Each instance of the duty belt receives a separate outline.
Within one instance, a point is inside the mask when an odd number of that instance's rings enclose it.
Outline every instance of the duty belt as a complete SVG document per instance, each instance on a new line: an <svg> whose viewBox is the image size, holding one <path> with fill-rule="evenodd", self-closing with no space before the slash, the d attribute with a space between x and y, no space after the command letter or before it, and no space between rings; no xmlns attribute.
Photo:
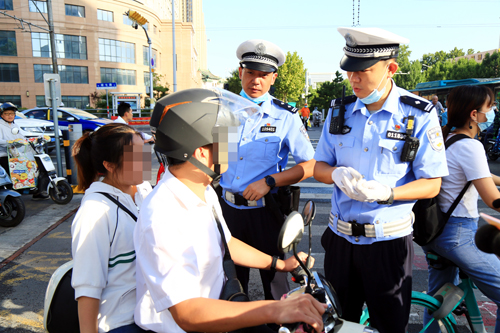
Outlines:
<svg viewBox="0 0 500 333"><path fill-rule="evenodd" d="M257 207L258 205L258 201L245 199L244 197L238 194L233 193L226 190L224 194L224 196L225 200L232 203L233 204L240 206ZM259 200L262 200L262 207L266 206L265 205L265 199L263 196L263 198Z"/></svg>
<svg viewBox="0 0 500 333"><path fill-rule="evenodd" d="M371 224L361 224L354 221L349 222L341 221L339 218L337 221L337 231L338 231L346 235L355 236L376 237L375 225ZM390 236L395 235L402 232L411 226L413 222L414 218L413 212L405 218L382 224L383 236ZM333 226L334 215L330 212L329 223ZM378 220L374 223L378 224Z"/></svg>

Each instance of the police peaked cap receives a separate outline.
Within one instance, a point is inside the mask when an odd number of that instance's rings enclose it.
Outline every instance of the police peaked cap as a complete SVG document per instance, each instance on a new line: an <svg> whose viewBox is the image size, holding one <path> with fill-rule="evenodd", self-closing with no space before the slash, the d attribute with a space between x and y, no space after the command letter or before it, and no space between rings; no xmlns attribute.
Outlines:
<svg viewBox="0 0 500 333"><path fill-rule="evenodd" d="M397 58L400 44L405 44L410 43L408 39L379 28L352 28L340 27L336 30L346 39L346 45L344 48L344 55L340 62L341 69L347 71L360 71L368 68L374 65L379 61L393 58Z"/></svg>
<svg viewBox="0 0 500 333"><path fill-rule="evenodd" d="M248 40L238 46L236 53L242 67L265 72L276 72L281 65L285 62L286 56L282 49L270 42L258 39Z"/></svg>

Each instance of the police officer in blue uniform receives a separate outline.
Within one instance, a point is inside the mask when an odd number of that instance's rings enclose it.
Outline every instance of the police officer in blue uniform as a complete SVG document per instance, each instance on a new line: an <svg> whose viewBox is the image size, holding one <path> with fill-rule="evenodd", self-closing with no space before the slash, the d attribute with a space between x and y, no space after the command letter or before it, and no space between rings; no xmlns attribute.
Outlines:
<svg viewBox="0 0 500 333"><path fill-rule="evenodd" d="M220 183L223 190L221 204L225 219L233 236L254 247L274 257L273 263L284 256L277 250L277 239L284 215L276 208L278 188L299 182L312 176L314 167L314 151L306 131L295 108L274 98L269 94L269 90L276 80L278 67L284 63L286 55L277 45L264 40L249 40L242 43L237 50L237 56L240 61L239 75L242 83L241 95L261 106L262 111L258 119L247 121L239 133L237 161L230 162L228 170L223 174ZM272 271L260 271L264 291L265 299L278 299L289 290L286 274ZM249 269L237 266L238 277L244 288L248 292ZM290 152L297 164L289 169L285 170Z"/></svg>
<svg viewBox="0 0 500 333"><path fill-rule="evenodd" d="M438 119L431 103L396 86L392 78L399 68L396 60L400 44L409 40L384 30L373 28L337 28L346 39L345 54L339 65L345 71L355 94L344 99L344 106L341 98L333 101L315 155L316 162L314 178L326 184L335 184L331 201L332 205L328 227L322 237L322 244L325 249L325 271L327 279L331 281L339 296L344 319L358 322L365 301L368 307L372 326L383 332L406 332L411 302L413 247L412 237L413 205L417 199L430 198L438 195L442 177L448 174L443 141Z"/></svg>

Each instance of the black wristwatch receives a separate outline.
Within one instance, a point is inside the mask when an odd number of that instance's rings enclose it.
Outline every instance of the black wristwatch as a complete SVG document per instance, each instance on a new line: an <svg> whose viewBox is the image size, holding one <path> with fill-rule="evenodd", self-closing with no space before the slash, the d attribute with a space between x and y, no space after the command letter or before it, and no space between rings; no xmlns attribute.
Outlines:
<svg viewBox="0 0 500 333"><path fill-rule="evenodd" d="M391 189L391 193L389 198L385 201L377 201L378 204L390 205L392 204L394 200L394 195L392 187Z"/></svg>
<svg viewBox="0 0 500 333"><path fill-rule="evenodd" d="M272 189L276 186L276 182L274 178L271 176L269 175L264 177L266 184Z"/></svg>

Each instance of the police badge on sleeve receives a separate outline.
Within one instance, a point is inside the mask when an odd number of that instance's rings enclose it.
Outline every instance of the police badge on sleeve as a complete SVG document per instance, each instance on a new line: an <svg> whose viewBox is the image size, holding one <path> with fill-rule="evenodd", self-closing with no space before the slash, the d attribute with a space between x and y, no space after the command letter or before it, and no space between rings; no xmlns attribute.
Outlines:
<svg viewBox="0 0 500 333"><path fill-rule="evenodd" d="M444 144L442 132L440 127L438 126L437 126L432 128L427 131L427 135L430 143L433 150L437 151L441 151L444 147Z"/></svg>

